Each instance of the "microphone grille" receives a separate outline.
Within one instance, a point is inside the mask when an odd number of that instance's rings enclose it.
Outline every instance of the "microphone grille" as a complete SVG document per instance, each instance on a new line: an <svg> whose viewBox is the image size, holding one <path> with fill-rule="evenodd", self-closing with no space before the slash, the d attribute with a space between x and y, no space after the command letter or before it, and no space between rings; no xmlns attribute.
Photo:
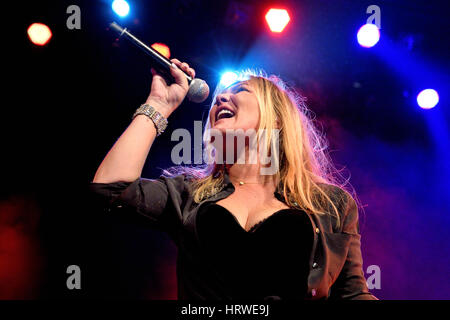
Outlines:
<svg viewBox="0 0 450 320"><path fill-rule="evenodd" d="M191 81L190 86L187 95L188 99L193 102L198 103L200 103L204 101L208 98L210 92L209 87L205 81L201 79L195 78Z"/></svg>

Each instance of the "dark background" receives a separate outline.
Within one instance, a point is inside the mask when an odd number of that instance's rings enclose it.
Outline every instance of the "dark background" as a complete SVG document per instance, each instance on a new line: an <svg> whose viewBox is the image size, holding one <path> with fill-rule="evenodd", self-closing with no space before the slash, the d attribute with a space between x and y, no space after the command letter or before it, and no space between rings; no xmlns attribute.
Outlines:
<svg viewBox="0 0 450 320"><path fill-rule="evenodd" d="M58 298L123 298L176 299L175 259L177 250L166 235L150 229L136 218L106 214L92 203L86 188L103 158L130 122L133 112L148 96L151 81L150 66L145 56L125 41L117 41L106 25L114 19L147 43L162 42L170 47L172 56L189 63L213 89L225 69L258 67L280 76L307 98L307 102L329 139L331 156L338 167L344 167L362 204L360 212L364 266L377 265L381 270L381 288L371 290L380 299L450 299L449 275L449 140L449 52L448 43L450 26L446 1L278 1L178 1L129 1L132 10L127 18L119 18L112 12L109 1L41 1L24 4L15 11L18 46L9 51L14 59L4 61L5 68L13 70L5 93L14 97L13 103L4 103L2 134L4 138L0 212L0 298L13 299ZM204 120L210 101L198 105L185 102L170 118L168 131L154 142L142 176L149 178L158 177L161 168L170 167L171 131L180 127L192 130L194 120ZM381 41L372 49L361 48L356 41L356 32L367 20L366 8L374 3L381 8ZM270 34L264 21L264 12L278 3L289 10L292 20L281 35ZM27 39L26 30L32 22L43 22L52 29L53 37L45 47L37 47ZM433 110L421 110L415 101L418 92L431 86L440 93L440 102ZM73 264L80 266L82 273L82 290L66 289L66 268ZM66 8L73 3L81 7L81 30L68 30Z"/></svg>

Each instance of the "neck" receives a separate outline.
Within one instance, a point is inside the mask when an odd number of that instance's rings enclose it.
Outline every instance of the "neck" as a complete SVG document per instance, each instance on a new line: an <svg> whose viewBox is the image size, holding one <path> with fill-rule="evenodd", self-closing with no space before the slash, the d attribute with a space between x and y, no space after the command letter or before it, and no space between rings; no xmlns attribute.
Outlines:
<svg viewBox="0 0 450 320"><path fill-rule="evenodd" d="M276 181L276 175L272 175L262 174L263 170L259 157L256 158L256 163L252 163L249 160L249 156L250 154L248 145L245 145L245 148L237 149L234 150L235 157L234 158L234 162L230 164L224 164L224 168L228 175L232 183L236 185L251 185L255 188L259 187L263 187L265 190L274 191L276 188L278 181ZM237 159L241 159L242 155L245 159L245 163L238 163ZM224 152L226 154L226 147Z"/></svg>
<svg viewBox="0 0 450 320"><path fill-rule="evenodd" d="M268 175L262 175L260 172L260 164L233 164L231 165L225 165L225 169L227 172L231 181L236 184L255 184L267 187L271 187L275 188L276 185L274 176Z"/></svg>

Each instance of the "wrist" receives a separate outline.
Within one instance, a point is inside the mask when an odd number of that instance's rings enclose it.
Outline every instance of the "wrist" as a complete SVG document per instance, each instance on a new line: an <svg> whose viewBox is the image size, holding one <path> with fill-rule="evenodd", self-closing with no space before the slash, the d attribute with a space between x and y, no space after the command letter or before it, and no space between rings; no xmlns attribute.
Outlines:
<svg viewBox="0 0 450 320"><path fill-rule="evenodd" d="M161 135L167 127L168 123L167 118L153 106L147 103L145 103L138 108L133 115L132 118L133 119L139 115L144 115L151 119L157 131L157 136Z"/></svg>
<svg viewBox="0 0 450 320"><path fill-rule="evenodd" d="M164 102L160 99L159 98L149 97L145 103L151 105L154 109L160 113L167 119L173 111L168 104Z"/></svg>

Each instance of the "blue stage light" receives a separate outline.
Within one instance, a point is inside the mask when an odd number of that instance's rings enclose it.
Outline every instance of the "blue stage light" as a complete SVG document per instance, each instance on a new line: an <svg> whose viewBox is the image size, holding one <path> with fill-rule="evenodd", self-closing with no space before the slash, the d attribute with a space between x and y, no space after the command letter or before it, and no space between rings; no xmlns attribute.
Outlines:
<svg viewBox="0 0 450 320"><path fill-rule="evenodd" d="M224 72L221 77L220 84L225 87L229 86L230 85L238 80L238 76L236 73L229 71L225 72Z"/></svg>
<svg viewBox="0 0 450 320"><path fill-rule="evenodd" d="M124 17L127 15L128 15L130 9L129 5L126 1L122 0L115 0L114 2L113 0L112 7L113 11L118 15L122 17Z"/></svg>
<svg viewBox="0 0 450 320"><path fill-rule="evenodd" d="M417 98L417 102L420 107L424 109L430 109L436 106L439 101L439 96L437 92L433 89L425 89L418 94Z"/></svg>
<svg viewBox="0 0 450 320"><path fill-rule="evenodd" d="M378 42L380 38L380 34L379 30L375 24L365 24L358 30L357 35L357 39L359 44L364 47L368 48L372 47Z"/></svg>

